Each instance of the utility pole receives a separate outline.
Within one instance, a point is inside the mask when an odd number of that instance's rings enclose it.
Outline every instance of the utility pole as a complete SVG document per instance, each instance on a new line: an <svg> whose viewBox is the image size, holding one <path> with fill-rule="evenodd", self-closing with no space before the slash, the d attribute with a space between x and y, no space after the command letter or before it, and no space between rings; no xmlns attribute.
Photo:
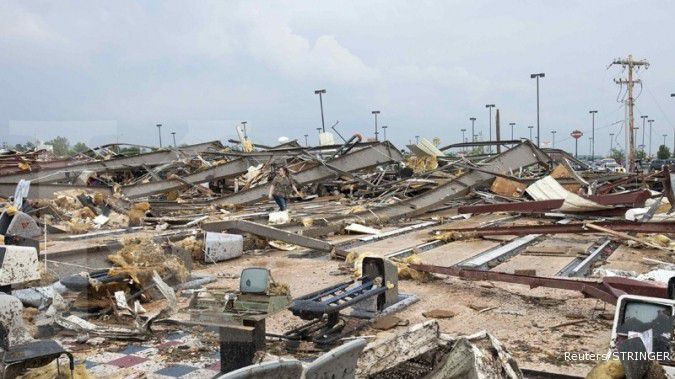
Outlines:
<svg viewBox="0 0 675 379"><path fill-rule="evenodd" d="M176 132L174 131L172 131L171 134L172 134L173 142L174 147L177 147L176 142L175 136Z"/></svg>
<svg viewBox="0 0 675 379"><path fill-rule="evenodd" d="M511 140L515 139L514 138L514 129L515 123L512 122L508 124L511 126Z"/></svg>
<svg viewBox="0 0 675 379"><path fill-rule="evenodd" d="M495 104L486 104L485 107L489 109L489 141L492 141L492 108L496 107L495 106ZM490 153L492 152L492 148L490 144L488 147Z"/></svg>
<svg viewBox="0 0 675 379"><path fill-rule="evenodd" d="M379 110L375 110L371 112L374 116L375 124L375 140L378 141L379 141L378 134L379 134L378 129L378 114L380 114L380 112Z"/></svg>
<svg viewBox="0 0 675 379"><path fill-rule="evenodd" d="M388 127L387 125L383 125L382 127L383 133L383 140L386 141L387 141L387 138L386 131Z"/></svg>
<svg viewBox="0 0 675 379"><path fill-rule="evenodd" d="M156 124L156 126L158 129L159 143L159 147L162 148L162 144L161 131L162 124L160 123L161 124Z"/></svg>
<svg viewBox="0 0 675 379"><path fill-rule="evenodd" d="M308 134L304 134L305 141L305 145L306 147L310 146L308 144Z"/></svg>
<svg viewBox="0 0 675 379"><path fill-rule="evenodd" d="M641 142L642 147L642 151L644 152L645 144L645 125L646 119L649 117L646 115L642 115L641 117L643 121L642 128L642 144Z"/></svg>
<svg viewBox="0 0 675 379"><path fill-rule="evenodd" d="M529 140L532 141L532 133L533 127L531 124L529 127L528 125L529 133Z"/></svg>
<svg viewBox="0 0 675 379"><path fill-rule="evenodd" d="M648 121L649 125L649 155L651 158L652 154L652 125L654 121L653 119L649 119Z"/></svg>
<svg viewBox="0 0 675 379"><path fill-rule="evenodd" d="M592 141L591 154L591 162L594 162L595 157L594 144L595 139L594 136L595 136L594 131L594 125L595 113L596 115L598 111L596 110L592 110L588 112L592 115L592 132L591 136L593 143Z"/></svg>
<svg viewBox="0 0 675 379"><path fill-rule="evenodd" d="M476 119L475 117L470 117L471 124L471 128L472 142L475 142L475 134L474 127Z"/></svg>
<svg viewBox="0 0 675 379"><path fill-rule="evenodd" d="M539 79L545 77L545 73L537 73L535 74L531 74L531 78L536 78L536 83L537 105L537 146L540 147L540 115L539 86Z"/></svg>
<svg viewBox="0 0 675 379"><path fill-rule="evenodd" d="M635 172L635 152L634 129L634 102L633 91L635 83L641 83L640 79L634 79L634 71L643 66L648 69L649 63L645 60L635 61L631 55L629 55L627 59L615 59L612 63L612 65L621 65L624 69L628 68L628 79L619 78L614 80L617 84L622 85L626 84L628 97L626 103L628 110L628 122L626 154L627 166L629 172Z"/></svg>
<svg viewBox="0 0 675 379"><path fill-rule="evenodd" d="M323 108L322 97L322 93L323 94L327 93L325 89L321 89L319 90L315 90L314 93L319 95L320 103L321 114L322 128L322 132L326 133L325 132L324 113Z"/></svg>
<svg viewBox="0 0 675 379"><path fill-rule="evenodd" d="M552 148L555 148L555 135L557 132L556 130L552 130L551 132L552 136Z"/></svg>
<svg viewBox="0 0 675 379"><path fill-rule="evenodd" d="M637 138L639 127L634 127L634 133L635 131L634 140L637 144ZM639 150L639 145L637 146L638 148Z"/></svg>

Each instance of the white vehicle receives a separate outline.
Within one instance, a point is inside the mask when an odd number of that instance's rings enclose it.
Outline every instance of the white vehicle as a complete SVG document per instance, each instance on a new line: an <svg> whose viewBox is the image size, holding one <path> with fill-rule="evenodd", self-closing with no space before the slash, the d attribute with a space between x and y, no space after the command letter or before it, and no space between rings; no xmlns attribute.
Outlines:
<svg viewBox="0 0 675 379"><path fill-rule="evenodd" d="M618 164L615 160L610 158L606 158L601 160L596 163L596 171L611 172L618 172L622 173L625 172L625 168Z"/></svg>
<svg viewBox="0 0 675 379"><path fill-rule="evenodd" d="M623 364L631 364L640 360L637 358L628 356L629 352L635 352L634 346L638 344L639 350L648 352L651 358L658 361L664 368L669 378L675 378L675 355L673 351L673 321L675 314L675 300L632 295L621 295L617 301L608 354L608 358L619 358L618 353L628 360ZM636 337L640 340L633 340L633 348L627 347L628 343L622 345L622 342Z"/></svg>

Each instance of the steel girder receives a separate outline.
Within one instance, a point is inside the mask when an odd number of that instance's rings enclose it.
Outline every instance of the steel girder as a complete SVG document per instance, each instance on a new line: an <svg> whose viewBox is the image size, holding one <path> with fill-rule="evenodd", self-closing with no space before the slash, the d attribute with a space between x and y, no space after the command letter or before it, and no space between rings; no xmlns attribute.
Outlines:
<svg viewBox="0 0 675 379"><path fill-rule="evenodd" d="M130 168L146 166L154 166L172 161L178 158L184 157L188 157L210 150L208 149L223 147L218 141L213 141L182 147L175 149L163 150L126 157L91 162L77 163L70 165L24 173L0 176L0 183L18 183L20 179L30 180L34 183L51 183L75 177L79 173L85 171L101 172L108 171L122 170Z"/></svg>
<svg viewBox="0 0 675 379"><path fill-rule="evenodd" d="M403 160L402 154L390 142L383 142L359 150L353 151L348 154L339 157L326 162L330 167L326 165L318 165L301 171L293 175L293 179L301 185L308 184L337 176L336 170L347 172L351 172L359 170L366 169L379 165ZM238 192L238 193L215 200L211 204L243 204L255 202L265 197L269 190L270 183Z"/></svg>
<svg viewBox="0 0 675 379"><path fill-rule="evenodd" d="M230 220L207 223L202 224L202 230L206 231L219 232L226 230L235 230L241 232L250 233L271 240L279 240L288 243L324 252L331 252L335 249L334 245L328 242L300 235L270 226L264 225L249 221L243 220Z"/></svg>
<svg viewBox="0 0 675 379"><path fill-rule="evenodd" d="M100 192L106 194L112 194L112 188L105 186L87 186L79 185L57 184L31 184L29 191L28 197L32 199L47 198L53 197L54 193L70 190L83 190L89 192ZM0 183L0 196L6 197L13 196L17 185L13 183Z"/></svg>
<svg viewBox="0 0 675 379"><path fill-rule="evenodd" d="M239 175L244 174L251 165L256 165L250 159L241 158L224 163L220 165L211 167L202 171L181 177L183 180L196 185L200 183L209 182ZM152 182L123 186L121 190L126 197L132 199L166 192L187 186L179 180L163 180Z"/></svg>
<svg viewBox="0 0 675 379"><path fill-rule="evenodd" d="M466 195L472 187L487 183L495 177L493 173L509 174L516 171L520 168L530 166L538 163L547 164L551 159L529 141L525 141L501 154L490 159L481 167L481 171L470 171L418 196L409 199L396 204L378 208L372 208L365 211L349 215L344 215L327 218L329 225L325 227L308 228L302 231L303 235L314 236L319 236L340 231L345 225L354 222L364 223L385 222L396 219L413 216L425 213L443 203L456 197ZM299 228L295 226L289 228Z"/></svg>
<svg viewBox="0 0 675 379"><path fill-rule="evenodd" d="M469 280L495 281L528 285L532 288L541 287L546 287L578 291L587 296L599 299L611 304L615 304L618 297L626 293L635 295L667 298L667 287L663 284L618 277L606 277L600 280L594 280L575 278L564 278L546 277L507 273L501 272L464 269L454 266L447 267L421 264L409 264L410 268L419 271L453 276Z"/></svg>

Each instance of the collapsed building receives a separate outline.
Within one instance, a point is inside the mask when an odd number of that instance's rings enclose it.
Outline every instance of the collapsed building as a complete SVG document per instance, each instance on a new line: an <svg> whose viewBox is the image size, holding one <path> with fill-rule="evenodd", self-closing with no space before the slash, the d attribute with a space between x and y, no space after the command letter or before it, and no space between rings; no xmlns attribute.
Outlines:
<svg viewBox="0 0 675 379"><path fill-rule="evenodd" d="M50 377L72 373L81 377L127 377L139 373L151 377L352 377L389 378L510 377L583 377L593 370L615 370L627 377L639 377L669 367L670 359L609 360L601 362L592 355L612 352L669 352L675 302L671 277L674 269L673 179L668 167L653 173L597 173L561 150L540 149L527 140L467 143L439 148L425 139L403 151L389 142L364 142L357 136L339 145L304 147L294 141L276 146L256 145L245 139L227 146L215 141L125 156L113 145L103 146L69 160L46 159L38 153L11 153L1 158L0 265L3 370L4 376ZM292 199L289 211L279 211L267 197L276 167L287 167L301 194ZM498 144L497 154L445 154L452 149Z"/></svg>

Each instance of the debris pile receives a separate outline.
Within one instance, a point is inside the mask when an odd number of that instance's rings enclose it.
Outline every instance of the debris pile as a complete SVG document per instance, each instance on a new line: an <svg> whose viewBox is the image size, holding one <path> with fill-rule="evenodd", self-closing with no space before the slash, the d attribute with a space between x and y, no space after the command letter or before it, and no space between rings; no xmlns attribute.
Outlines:
<svg viewBox="0 0 675 379"><path fill-rule="evenodd" d="M564 352L659 351L669 348L652 332L671 322L674 313L675 257L674 177L667 165L658 171L602 172L560 150L540 149L528 141L473 142L442 147L423 138L404 152L389 142L363 141L358 134L341 144L304 147L293 141L271 147L255 144L243 135L226 147L218 141L123 155L117 145L106 145L64 160L40 152L4 153L0 158L0 265L0 286L3 290L3 351L18 351L26 341L47 341L53 354L26 358L23 373L31 377L50 375L66 361L53 362L56 353L74 353L76 377L98 377L106 373L104 355L134 360L152 359L134 352L149 349L165 352L166 335L179 332L203 342L181 357L181 342L171 345L179 367L225 372L255 372L334 373L337 366L360 377L501 377L516 378L572 371L579 375L621 375L628 363L611 361L594 368L589 359L566 360ZM659 310L651 320L630 308L637 304ZM652 359L652 364L667 367L665 360ZM498 154L484 152L494 146Z"/></svg>

